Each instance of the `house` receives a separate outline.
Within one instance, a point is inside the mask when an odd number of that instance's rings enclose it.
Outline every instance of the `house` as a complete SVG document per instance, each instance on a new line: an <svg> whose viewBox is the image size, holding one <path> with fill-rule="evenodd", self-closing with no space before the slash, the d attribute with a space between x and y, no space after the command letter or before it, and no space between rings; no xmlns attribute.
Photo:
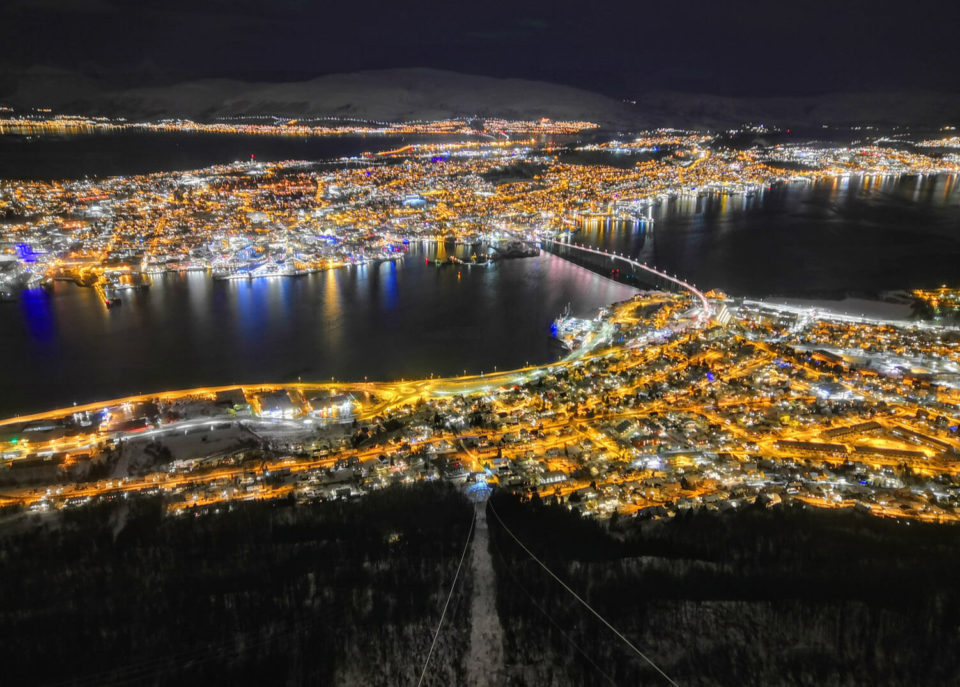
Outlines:
<svg viewBox="0 0 960 687"><path fill-rule="evenodd" d="M567 476L564 472L557 470L545 472L540 479L540 484L543 485L556 484L567 480Z"/></svg>
<svg viewBox="0 0 960 687"><path fill-rule="evenodd" d="M327 419L342 420L352 419L357 402L352 394L320 394L309 398L310 416Z"/></svg>
<svg viewBox="0 0 960 687"><path fill-rule="evenodd" d="M615 433L622 439L630 438L629 437L636 432L636 424L633 420L625 419L613 427Z"/></svg>
<svg viewBox="0 0 960 687"><path fill-rule="evenodd" d="M276 419L291 419L300 415L300 409L293 403L288 394L284 391L273 391L259 394L258 398L261 417Z"/></svg>

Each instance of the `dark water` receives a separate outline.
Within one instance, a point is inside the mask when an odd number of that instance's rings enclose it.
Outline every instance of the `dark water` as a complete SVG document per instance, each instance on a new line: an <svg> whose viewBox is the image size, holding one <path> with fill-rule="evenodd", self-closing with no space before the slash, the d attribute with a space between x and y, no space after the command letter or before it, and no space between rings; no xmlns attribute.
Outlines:
<svg viewBox="0 0 960 687"><path fill-rule="evenodd" d="M702 288L720 288L737 295L840 296L850 293L872 294L884 291L951 284L960 287L960 177L941 175L823 181L812 186L797 184L777 186L752 196L717 195L676 198L650 209L654 223L594 221L584 224L573 240L640 257L644 261L689 280Z"/></svg>
<svg viewBox="0 0 960 687"><path fill-rule="evenodd" d="M129 175L193 169L254 158L265 161L290 160L320 160L390 149L424 140L435 142L443 139L387 136L304 137L260 136L196 133L152 133L119 132L55 137L0 136L0 178L45 180L89 176Z"/></svg>
<svg viewBox="0 0 960 687"><path fill-rule="evenodd" d="M202 273L160 276L150 290L125 297L123 306L106 311L92 290L60 282L51 295L40 290L27 292L19 303L0 303L0 346L4 361L0 381L0 416L155 390L244 382L340 379L381 380L487 371L552 360L560 353L550 334L550 325L570 302L573 313L592 314L598 306L628 297L634 290L550 255L505 261L489 269L426 266L424 256L436 254L435 245L413 246L402 263L348 268L295 278L257 280L250 282L214 281Z"/></svg>
<svg viewBox="0 0 960 687"><path fill-rule="evenodd" d="M552 360L557 354L548 327L569 302L578 315L627 296L632 290L552 256L503 262L493 269L436 269L423 263L438 247L417 245L404 263L344 269L300 278L217 283L202 274L160 277L149 291L128 296L121 308L105 311L93 291L62 283L50 294L28 291L19 303L0 303L0 416L153 390L242 382L338 379L385 379L489 370ZM635 256L706 288L717 287L736 294L810 296L868 293L960 282L960 178L914 177L863 179L776 187L749 197L719 195L671 200L648 210L654 223L593 222L573 238ZM209 136L88 137L11 144L0 136L0 176L104 174L197 167L256 155L261 159L316 159L397 145L397 138L329 139L252 138ZM12 157L7 155L12 144L28 146Z"/></svg>

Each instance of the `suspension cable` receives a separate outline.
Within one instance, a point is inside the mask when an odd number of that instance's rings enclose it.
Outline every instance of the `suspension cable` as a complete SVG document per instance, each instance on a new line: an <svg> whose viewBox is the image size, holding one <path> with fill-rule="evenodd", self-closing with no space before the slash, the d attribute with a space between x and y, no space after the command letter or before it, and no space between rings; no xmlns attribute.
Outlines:
<svg viewBox="0 0 960 687"><path fill-rule="evenodd" d="M556 581L619 638L632 650L667 681L672 687L680 687L675 681L653 661L642 652L588 603L571 588L527 548L523 543L503 522L493 506L492 502L488 501L490 509L497 521L516 543Z"/></svg>
<svg viewBox="0 0 960 687"><path fill-rule="evenodd" d="M445 615L456 585L461 568L471 541L476 519L476 506L474 507L474 513L468 533L463 551L459 562L442 611L440 619L433 637L431 645L423 665L421 673L416 686L420 687L423 681L442 626L444 621Z"/></svg>

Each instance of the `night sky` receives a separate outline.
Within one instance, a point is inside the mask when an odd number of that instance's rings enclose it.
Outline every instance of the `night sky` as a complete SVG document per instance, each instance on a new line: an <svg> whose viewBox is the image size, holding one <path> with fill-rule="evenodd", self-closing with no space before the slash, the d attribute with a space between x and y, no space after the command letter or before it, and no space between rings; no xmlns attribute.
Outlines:
<svg viewBox="0 0 960 687"><path fill-rule="evenodd" d="M950 1L895 3L836 0L828 2L684 1L585 2L473 1L369 3L356 1L262 0L4 0L0 5L0 78L7 83L28 66L43 65L76 70L114 86L155 85L208 77L269 81L301 80L329 73L393 67L431 67L492 76L522 77L567 84L627 97L653 89L738 95L770 95L854 91L928 90L957 91L960 83L960 3Z"/></svg>

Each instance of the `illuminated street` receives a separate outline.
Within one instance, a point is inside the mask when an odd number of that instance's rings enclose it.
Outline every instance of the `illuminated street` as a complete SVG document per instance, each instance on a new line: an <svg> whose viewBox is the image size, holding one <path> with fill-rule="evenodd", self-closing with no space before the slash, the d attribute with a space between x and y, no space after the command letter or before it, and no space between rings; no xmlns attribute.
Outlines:
<svg viewBox="0 0 960 687"><path fill-rule="evenodd" d="M397 482L444 479L462 483L482 480L528 495L558 500L589 515L634 514L665 518L685 509L737 508L758 500L772 505L796 500L821 507L858 507L877 515L949 522L960 517L960 443L957 436L960 364L955 328L835 321L806 312L789 313L708 294L713 321L691 296L647 291L580 325L589 331L565 359L553 365L453 378L386 382L262 385L161 392L3 420L0 434L5 503L43 510L143 494L164 494L173 512L235 500L282 498L322 499L361 494ZM935 352L939 368L922 370L904 362Z"/></svg>
<svg viewBox="0 0 960 687"><path fill-rule="evenodd" d="M379 3L69 0L0 2L0 661L3 685L306 687L815 687L960 685L960 40L960 3L571 2Z"/></svg>
<svg viewBox="0 0 960 687"><path fill-rule="evenodd" d="M576 243L582 223L600 218L651 223L650 209L672 198L697 198L712 193L732 202L744 201L779 184L807 185L819 181L843 186L855 174L868 185L904 175L946 175L945 195L955 187L960 158L954 151L929 155L925 147L906 151L881 138L857 147L814 147L790 144L745 150L724 146L721 136L690 132L647 132L630 141L572 146L526 135L552 123L488 121L494 139L414 144L328 163L245 161L190 171L49 182L0 180L0 212L13 219L0 226L0 287L12 297L19 288L50 287L56 279L94 288L106 308L122 304L133 291L150 288L152 275L203 270L219 280L290 278L343 266L403 260L411 243L455 241L463 250L437 257L437 267L490 268L498 261L532 254L531 244L552 240ZM641 155L630 167L566 163L563 155L597 153L618 156ZM555 123L577 130L586 123ZM436 122L443 134L449 122Z"/></svg>

